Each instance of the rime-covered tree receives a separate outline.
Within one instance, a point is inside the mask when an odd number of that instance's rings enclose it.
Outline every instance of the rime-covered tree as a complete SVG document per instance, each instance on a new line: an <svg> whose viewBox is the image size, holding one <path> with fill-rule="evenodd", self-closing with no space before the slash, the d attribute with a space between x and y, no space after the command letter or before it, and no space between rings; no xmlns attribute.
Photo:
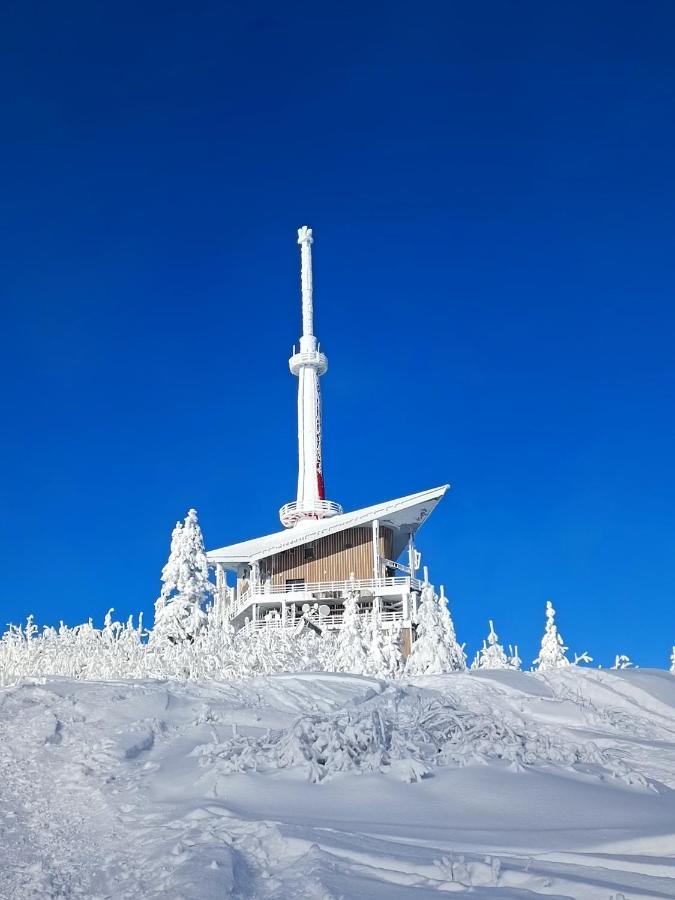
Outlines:
<svg viewBox="0 0 675 900"><path fill-rule="evenodd" d="M380 598L375 596L371 612L367 615L364 625L364 635L367 652L367 673L380 677L392 677L401 669L402 657L399 646L400 640L400 635L398 631L385 630L382 622Z"/></svg>
<svg viewBox="0 0 675 900"><path fill-rule="evenodd" d="M673 645L670 659L671 665L670 671L675 674L675 645Z"/></svg>
<svg viewBox="0 0 675 900"><path fill-rule="evenodd" d="M431 585L425 584L422 591L421 600L417 615L417 632L405 670L407 674L440 674L448 672L464 670L466 666L464 651L457 643L453 624L443 595L437 602Z"/></svg>
<svg viewBox="0 0 675 900"><path fill-rule="evenodd" d="M510 662L503 648L498 642L498 636L494 630L493 621L489 620L490 631L486 640L484 640L482 649L478 652L472 666L473 669L504 669L511 668Z"/></svg>
<svg viewBox="0 0 675 900"><path fill-rule="evenodd" d="M367 651L367 672L381 678L387 674L387 664L385 654L385 649L387 637L384 630L380 610L380 597L374 597L371 612L366 616L363 629L364 641Z"/></svg>
<svg viewBox="0 0 675 900"><path fill-rule="evenodd" d="M635 667L630 658L630 657L624 654L617 654L615 657L615 661L613 666L611 668L615 670L627 669Z"/></svg>
<svg viewBox="0 0 675 900"><path fill-rule="evenodd" d="M230 621L230 612L231 596L230 589L227 585L223 570L219 567L217 571L216 584L213 590L213 599L206 609L206 626L209 632L214 632L223 637L226 642L231 643L234 631Z"/></svg>
<svg viewBox="0 0 675 900"><path fill-rule="evenodd" d="M178 522L172 534L170 556L162 572L162 589L155 606L155 619L152 635L153 642L169 642L174 644L193 641L203 628L206 618L204 607L208 599L213 593L213 586L208 578L208 569L202 533L198 521L196 510L190 509L182 525Z"/></svg>
<svg viewBox="0 0 675 900"><path fill-rule="evenodd" d="M521 658L520 658L517 644L514 649L510 644L509 646L509 668L519 671L521 670L522 662Z"/></svg>
<svg viewBox="0 0 675 900"><path fill-rule="evenodd" d="M450 658L451 656L454 671L464 671L466 668L466 654L464 650L464 645L460 645L457 640L454 624L449 610L448 601L442 584L440 590L440 596L438 600L441 614L441 618L447 642L450 648Z"/></svg>
<svg viewBox="0 0 675 900"><path fill-rule="evenodd" d="M401 651L401 622L394 626L384 634L386 638L384 647L385 665L385 672L390 677L396 676L400 673L403 666L403 657Z"/></svg>
<svg viewBox="0 0 675 900"><path fill-rule="evenodd" d="M336 638L333 665L335 671L350 672L356 674L365 674L368 670L368 652L362 622L358 608L358 592L350 589L343 604L343 618Z"/></svg>
<svg viewBox="0 0 675 900"><path fill-rule="evenodd" d="M547 620L539 654L533 663L537 671L543 671L549 669L561 668L571 665L566 656L567 649L555 624L555 610L550 600L546 603L546 616Z"/></svg>

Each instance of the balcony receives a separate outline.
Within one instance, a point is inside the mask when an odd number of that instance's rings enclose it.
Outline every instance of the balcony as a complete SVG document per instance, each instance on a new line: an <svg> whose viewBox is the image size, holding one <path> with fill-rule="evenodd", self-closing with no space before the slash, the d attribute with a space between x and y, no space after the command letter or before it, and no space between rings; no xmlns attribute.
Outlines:
<svg viewBox="0 0 675 900"><path fill-rule="evenodd" d="M272 605L279 607L284 603L299 603L320 601L327 597L331 599L342 598L350 591L357 591L363 596L389 596L408 593L412 591L421 591L423 584L418 579L403 576L373 579L352 579L341 581L329 581L292 585L250 585L246 591L236 597L230 611L230 618L235 619L253 604Z"/></svg>
<svg viewBox="0 0 675 900"><path fill-rule="evenodd" d="M244 633L260 629L284 629L292 633L303 621L304 616L299 616L294 619L288 619L284 622L282 618L277 616L276 618L269 617L255 620L247 620L240 630ZM323 615L310 616L308 621L316 624L320 629L329 631L339 629L343 619L343 613L333 613L329 615ZM406 621L401 611L383 611L379 615L386 630L395 625Z"/></svg>
<svg viewBox="0 0 675 900"><path fill-rule="evenodd" d="M316 369L318 375L322 375L327 371L328 365L327 356L317 349L311 351L303 351L293 354L289 360L289 368L292 374L297 376L302 368L311 368Z"/></svg>
<svg viewBox="0 0 675 900"><path fill-rule="evenodd" d="M319 520L343 514L343 508L336 502L316 499L299 502L293 501L282 506L279 512L280 519L284 527L293 527L299 522L305 520Z"/></svg>

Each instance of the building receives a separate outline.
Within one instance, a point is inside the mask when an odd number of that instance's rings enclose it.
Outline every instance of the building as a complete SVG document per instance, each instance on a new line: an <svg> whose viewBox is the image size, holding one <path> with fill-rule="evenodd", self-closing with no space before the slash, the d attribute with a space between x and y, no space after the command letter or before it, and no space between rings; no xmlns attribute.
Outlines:
<svg viewBox="0 0 675 900"><path fill-rule="evenodd" d="M320 348L313 328L312 230L305 226L298 230L301 259L302 332L298 349L294 347L289 363L290 372L298 378L298 473L297 498L280 508L281 531L207 552L208 562L216 571L216 582L235 628L292 627L309 620L322 629L338 628L342 617L342 603L348 591L358 591L360 608L366 612L378 597L384 625L402 629L404 650L409 649L412 638L411 626L422 586L419 576L420 554L416 547L417 532L448 489L446 485L346 513L339 504L325 498L322 455L322 417L319 378L328 370L328 360ZM237 583L227 588L227 572L233 573Z"/></svg>

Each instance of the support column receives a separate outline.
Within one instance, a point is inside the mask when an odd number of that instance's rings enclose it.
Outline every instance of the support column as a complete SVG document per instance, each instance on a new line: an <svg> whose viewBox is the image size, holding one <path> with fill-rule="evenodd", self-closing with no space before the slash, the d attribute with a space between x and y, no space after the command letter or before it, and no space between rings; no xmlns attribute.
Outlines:
<svg viewBox="0 0 675 900"><path fill-rule="evenodd" d="M375 519L372 524L372 537L373 559L373 577L376 583L377 583L380 577L380 563L379 540L379 520Z"/></svg>
<svg viewBox="0 0 675 900"><path fill-rule="evenodd" d="M416 567L415 564L415 552L413 532L409 533L408 547L408 551L410 574L410 578L415 578Z"/></svg>
<svg viewBox="0 0 675 900"><path fill-rule="evenodd" d="M227 602L227 586L225 572L223 565L220 563L216 563L216 589L219 597L224 604Z"/></svg>

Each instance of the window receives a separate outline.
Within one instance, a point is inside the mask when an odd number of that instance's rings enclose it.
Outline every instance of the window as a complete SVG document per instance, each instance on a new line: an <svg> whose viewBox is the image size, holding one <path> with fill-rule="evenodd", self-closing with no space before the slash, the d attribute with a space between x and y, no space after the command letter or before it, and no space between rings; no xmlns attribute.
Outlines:
<svg viewBox="0 0 675 900"><path fill-rule="evenodd" d="M310 561L315 559L315 550L314 545L306 545L304 548L304 561Z"/></svg>

